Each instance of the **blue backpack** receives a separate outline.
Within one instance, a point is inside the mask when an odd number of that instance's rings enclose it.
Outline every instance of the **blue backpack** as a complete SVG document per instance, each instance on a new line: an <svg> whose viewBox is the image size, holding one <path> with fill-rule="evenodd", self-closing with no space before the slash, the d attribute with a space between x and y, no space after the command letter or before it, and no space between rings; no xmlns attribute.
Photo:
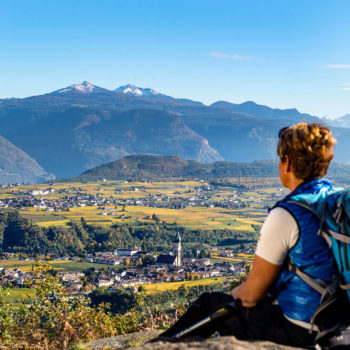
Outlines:
<svg viewBox="0 0 350 350"><path fill-rule="evenodd" d="M322 281L313 279L302 271L295 267L292 261L289 262L290 268L302 279L321 294L321 303L313 318L312 323L316 321L325 310L332 310L332 304L337 302L341 296L343 301L344 307L341 311L342 315L339 315L341 320L335 327L330 328L324 327L319 333L316 340L327 339L328 346L321 346L324 348L331 348L335 346L344 345L350 349L350 315L346 315L350 304L350 188L346 189L335 189L328 193L310 194L301 194L291 197L289 201L290 202L303 207L313 212L320 219L320 224L318 232L327 242L333 253L338 269L339 273L336 280L331 285L327 285ZM333 337L328 337L331 333Z"/></svg>

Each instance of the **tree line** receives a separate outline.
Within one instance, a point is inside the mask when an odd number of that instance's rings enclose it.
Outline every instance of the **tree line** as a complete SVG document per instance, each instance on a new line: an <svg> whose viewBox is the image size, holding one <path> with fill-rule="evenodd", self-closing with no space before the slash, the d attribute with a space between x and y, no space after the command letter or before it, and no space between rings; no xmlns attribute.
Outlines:
<svg viewBox="0 0 350 350"><path fill-rule="evenodd" d="M202 246L209 245L213 246L221 244L230 238L230 244L245 244L256 240L256 233L244 231L233 231L225 229L206 230L196 229L187 229L180 227L175 223L154 222L148 223L137 222L131 223L115 224L109 227L90 224L83 218L78 221L71 221L65 226L57 226L43 227L33 224L31 220L22 216L15 210L0 212L0 252L11 252L31 255L51 253L61 255L74 255L81 256L87 253L93 253L99 251L110 251L120 248L130 248L134 246L140 246L144 252L161 252L170 251L179 231L184 247Z"/></svg>

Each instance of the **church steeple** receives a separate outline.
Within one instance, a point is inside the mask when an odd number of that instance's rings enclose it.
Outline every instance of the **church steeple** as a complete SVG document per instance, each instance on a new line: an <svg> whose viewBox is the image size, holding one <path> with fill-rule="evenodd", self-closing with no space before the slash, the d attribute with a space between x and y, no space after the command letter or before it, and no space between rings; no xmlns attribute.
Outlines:
<svg viewBox="0 0 350 350"><path fill-rule="evenodd" d="M174 262L174 266L178 266L177 267L181 266L182 263L181 258L182 253L181 238L179 233L177 230L177 238L174 242L174 254L176 258Z"/></svg>

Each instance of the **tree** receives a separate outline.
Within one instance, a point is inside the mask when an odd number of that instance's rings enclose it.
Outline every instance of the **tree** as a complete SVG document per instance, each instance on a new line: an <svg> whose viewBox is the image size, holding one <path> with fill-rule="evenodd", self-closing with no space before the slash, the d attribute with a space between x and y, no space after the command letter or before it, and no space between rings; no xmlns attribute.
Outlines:
<svg viewBox="0 0 350 350"><path fill-rule="evenodd" d="M161 221L160 220L160 218L154 213L152 216L152 220L156 221L157 222Z"/></svg>
<svg viewBox="0 0 350 350"><path fill-rule="evenodd" d="M155 258L151 255L146 255L143 260L142 262L143 266L153 265L155 262Z"/></svg>
<svg viewBox="0 0 350 350"><path fill-rule="evenodd" d="M146 292L146 288L142 285L141 284L138 288L138 291L139 293Z"/></svg>
<svg viewBox="0 0 350 350"><path fill-rule="evenodd" d="M202 258L206 258L208 255L208 253L203 249L201 249L200 252L199 256L202 260Z"/></svg>
<svg viewBox="0 0 350 350"><path fill-rule="evenodd" d="M15 303L6 303L3 297L5 291L0 287L0 343L7 348L26 348L32 348L63 349L71 348L74 343L85 342L94 339L118 334L121 322L126 323L116 316L111 315L103 304L94 309L89 304L89 299L79 295L67 297L67 292L65 288L59 281L58 277L53 275L51 265L38 261L33 267L33 279L26 285L36 289L36 298L29 303L25 300ZM132 331L138 330L136 323L136 327L132 327ZM90 322L94 320L99 322Z"/></svg>

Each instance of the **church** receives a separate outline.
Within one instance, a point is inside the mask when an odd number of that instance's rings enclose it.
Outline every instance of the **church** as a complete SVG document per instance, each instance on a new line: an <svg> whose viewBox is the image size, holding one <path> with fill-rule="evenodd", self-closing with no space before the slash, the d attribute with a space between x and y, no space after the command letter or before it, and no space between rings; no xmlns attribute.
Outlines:
<svg viewBox="0 0 350 350"><path fill-rule="evenodd" d="M162 265L166 265L170 267L180 267L182 263L181 258L182 253L181 238L179 233L177 234L177 238L174 242L174 245L173 252L169 254L160 254L157 259L156 264Z"/></svg>

